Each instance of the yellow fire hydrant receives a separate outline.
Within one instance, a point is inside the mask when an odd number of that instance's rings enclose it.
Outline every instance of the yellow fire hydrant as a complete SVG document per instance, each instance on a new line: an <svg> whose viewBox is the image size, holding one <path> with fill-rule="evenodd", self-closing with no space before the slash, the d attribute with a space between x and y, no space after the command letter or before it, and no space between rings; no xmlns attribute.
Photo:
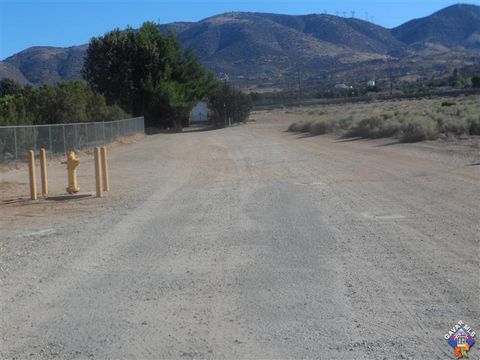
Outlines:
<svg viewBox="0 0 480 360"><path fill-rule="evenodd" d="M76 158L75 153L73 152L69 152L67 156L67 162L68 182L68 186L66 189L67 192L71 194L74 193L78 193L80 190L77 183L76 169L79 165L80 164L80 160Z"/></svg>

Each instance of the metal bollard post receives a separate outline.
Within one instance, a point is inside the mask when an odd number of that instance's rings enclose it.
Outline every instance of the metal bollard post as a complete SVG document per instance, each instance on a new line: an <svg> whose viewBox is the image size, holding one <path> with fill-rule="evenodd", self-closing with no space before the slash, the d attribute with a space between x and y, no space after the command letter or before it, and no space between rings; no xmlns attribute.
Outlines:
<svg viewBox="0 0 480 360"><path fill-rule="evenodd" d="M40 167L41 171L42 189L42 196L46 198L47 196L48 198L48 178L47 171L46 152L44 148L40 149Z"/></svg>
<svg viewBox="0 0 480 360"><path fill-rule="evenodd" d="M94 152L95 171L96 191L96 197L102 197L102 175L101 166L100 149L97 147L95 147Z"/></svg>
<svg viewBox="0 0 480 360"><path fill-rule="evenodd" d="M103 191L104 191L108 192L110 188L109 187L109 176L107 158L107 150L105 146L104 146L102 147L101 148L101 157L102 167Z"/></svg>
<svg viewBox="0 0 480 360"><path fill-rule="evenodd" d="M31 200L37 200L36 184L35 167L35 156L34 151L30 150L28 153L29 175L30 188L30 192Z"/></svg>

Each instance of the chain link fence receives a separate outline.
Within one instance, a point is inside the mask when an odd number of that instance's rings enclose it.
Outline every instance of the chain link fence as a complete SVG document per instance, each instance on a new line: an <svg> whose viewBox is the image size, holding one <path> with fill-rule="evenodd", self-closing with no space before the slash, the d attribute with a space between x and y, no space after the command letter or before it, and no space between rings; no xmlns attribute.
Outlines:
<svg viewBox="0 0 480 360"><path fill-rule="evenodd" d="M41 148L46 149L49 154L65 154L69 151L77 151L87 148L107 144L115 141L120 138L131 136L137 134L144 134L144 117L113 121L46 125L18 126L0 126L0 163L6 163L14 161L25 160L28 150L34 150L36 154Z"/></svg>

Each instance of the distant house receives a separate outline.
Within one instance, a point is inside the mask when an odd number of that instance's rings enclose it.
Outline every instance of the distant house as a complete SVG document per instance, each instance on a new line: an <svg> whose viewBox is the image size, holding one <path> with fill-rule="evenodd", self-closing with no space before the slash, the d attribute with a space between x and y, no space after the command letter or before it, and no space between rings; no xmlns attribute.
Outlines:
<svg viewBox="0 0 480 360"><path fill-rule="evenodd" d="M219 72L218 74L217 72L217 78L219 81L223 81L228 82L229 80L229 76L228 74L223 72Z"/></svg>
<svg viewBox="0 0 480 360"><path fill-rule="evenodd" d="M192 110L190 114L190 119L191 123L200 122L207 122L208 120L208 106L206 101L201 101L197 103L197 104Z"/></svg>
<svg viewBox="0 0 480 360"><path fill-rule="evenodd" d="M348 86L345 84L336 84L335 86L334 84L333 90L338 92L345 91L350 90L348 89L353 89L353 87L352 86Z"/></svg>
<svg viewBox="0 0 480 360"><path fill-rule="evenodd" d="M375 87L376 85L376 84L375 80L369 80L367 83L367 87Z"/></svg>

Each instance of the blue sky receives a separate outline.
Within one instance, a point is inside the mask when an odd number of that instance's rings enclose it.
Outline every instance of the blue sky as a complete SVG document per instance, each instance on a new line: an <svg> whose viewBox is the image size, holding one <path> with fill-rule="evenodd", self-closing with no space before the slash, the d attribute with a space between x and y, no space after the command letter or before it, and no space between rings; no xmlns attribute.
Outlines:
<svg viewBox="0 0 480 360"><path fill-rule="evenodd" d="M149 20L162 23L177 21L197 21L216 14L231 11L267 12L289 14L327 13L351 16L351 11L355 11L355 16L362 19L368 17L378 24L387 27L394 27L411 19L426 16L442 8L460 2L445 0L335 0L296 0L221 0L144 0L138 1L116 0L86 0L80 1L54 0L46 1L0 0L0 60L31 46L69 46L87 43L92 36L101 35L116 27L123 28L128 25L136 27ZM467 3L480 5L480 0L471 0Z"/></svg>

